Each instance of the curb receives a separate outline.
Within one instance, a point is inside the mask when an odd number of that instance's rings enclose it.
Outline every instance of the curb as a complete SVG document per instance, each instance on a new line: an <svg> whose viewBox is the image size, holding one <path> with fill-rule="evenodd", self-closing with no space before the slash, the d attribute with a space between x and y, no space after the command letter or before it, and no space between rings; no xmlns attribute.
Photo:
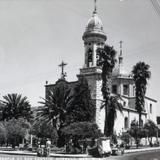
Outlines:
<svg viewBox="0 0 160 160"><path fill-rule="evenodd" d="M156 150L160 150L160 147L153 147L151 148L145 148L139 149L125 150L124 153L126 154L139 152L150 151Z"/></svg>
<svg viewBox="0 0 160 160"><path fill-rule="evenodd" d="M52 157L59 158L57 157L62 158L94 158L92 156L85 154L53 154L51 153L49 157ZM27 153L23 152L9 151L0 151L0 154L12 155L27 156L32 156L37 157L37 153L33 153L25 152ZM40 157L43 158L45 157Z"/></svg>

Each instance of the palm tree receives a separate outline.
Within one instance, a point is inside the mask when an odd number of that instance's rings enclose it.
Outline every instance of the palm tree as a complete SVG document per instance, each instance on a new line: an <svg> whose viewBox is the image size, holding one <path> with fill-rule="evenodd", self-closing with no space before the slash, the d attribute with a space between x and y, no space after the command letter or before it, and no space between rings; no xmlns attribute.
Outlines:
<svg viewBox="0 0 160 160"><path fill-rule="evenodd" d="M1 100L2 106L1 108L2 120L9 120L13 118L17 119L22 117L23 118L27 119L29 121L32 117L31 105L30 104L28 100L27 101L27 97L23 97L21 96L23 95L14 93L12 94L8 94L4 96L3 97L4 100Z"/></svg>
<svg viewBox="0 0 160 160"><path fill-rule="evenodd" d="M104 133L106 136L110 136L113 132L114 122L116 115L116 110L118 107L121 111L120 107L121 108L120 104L118 103L117 98L111 96L110 93L110 85L113 68L115 67L116 59L116 52L113 47L111 47L107 45L105 45L104 48L98 48L97 50L97 54L99 57L98 62L97 60L97 65L102 67L102 75L101 73L102 81L102 89L101 89L103 97L104 105L103 103L102 108L105 108L105 120Z"/></svg>
<svg viewBox="0 0 160 160"><path fill-rule="evenodd" d="M69 89L66 81L61 79L56 83L54 90L49 91L47 96L45 97L47 98L43 98L44 102L38 102L43 105L37 109L37 111L36 122L44 120L47 124L51 124L54 128L56 128L58 135L58 140L57 145L60 147L64 145L64 137L61 132L61 130L66 124L66 117L71 108L70 109L72 99L70 95L71 90Z"/></svg>
<svg viewBox="0 0 160 160"><path fill-rule="evenodd" d="M150 79L151 75L151 72L149 70L150 66L144 62L139 62L134 66L133 67L133 71L132 69L133 76L134 82L135 80L136 92L136 101L135 103L136 109L139 114L139 126L143 125L141 123L141 119L142 111L144 111L144 101L146 92L147 80Z"/></svg>
<svg viewBox="0 0 160 160"><path fill-rule="evenodd" d="M74 87L70 88L68 86L67 82L64 80L59 80L56 84L53 90L50 91L47 95L43 102L39 102L44 106L38 108L37 115L37 119L36 117L37 122L41 120L45 121L45 122L50 124L55 128L56 128L58 135L58 141L57 145L59 146L63 146L65 141L61 131L62 128L67 126L74 122L92 121L95 113L94 107L91 98L89 87L87 81L84 77L80 77L78 82Z"/></svg>
<svg viewBox="0 0 160 160"><path fill-rule="evenodd" d="M97 65L100 66L102 66L102 75L101 73L102 79L102 87L101 92L102 90L103 98L106 100L108 100L110 96L110 81L113 69L115 67L116 59L116 52L113 47L111 47L107 45L105 45L104 48L98 48L97 50L97 54L99 57L98 62L97 60Z"/></svg>
<svg viewBox="0 0 160 160"><path fill-rule="evenodd" d="M65 93L64 98L66 100L63 100L63 98L57 96L54 92L55 91L50 91L49 96L48 94L47 98L43 99L45 101L39 103L43 104L44 106L39 107L37 110L37 118L35 119L39 120L38 119L46 121L48 124L52 124L53 126L57 128L57 130L63 126L65 122L65 120L67 113L69 100L69 96L68 95L70 91L69 90ZM61 98L63 105L56 102Z"/></svg>

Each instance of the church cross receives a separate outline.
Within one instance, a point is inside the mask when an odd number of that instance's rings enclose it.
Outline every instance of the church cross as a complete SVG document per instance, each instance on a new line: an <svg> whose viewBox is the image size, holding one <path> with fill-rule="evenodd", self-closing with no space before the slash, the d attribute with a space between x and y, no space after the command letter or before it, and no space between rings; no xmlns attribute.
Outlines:
<svg viewBox="0 0 160 160"><path fill-rule="evenodd" d="M64 79L66 75L66 73L64 73L64 68L67 64L68 63L64 63L62 60L62 63L58 66L61 67L61 78Z"/></svg>

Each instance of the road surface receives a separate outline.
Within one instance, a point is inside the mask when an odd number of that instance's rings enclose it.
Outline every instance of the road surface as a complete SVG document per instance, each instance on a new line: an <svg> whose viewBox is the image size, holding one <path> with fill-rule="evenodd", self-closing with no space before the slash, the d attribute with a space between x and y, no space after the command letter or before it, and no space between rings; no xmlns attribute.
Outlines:
<svg viewBox="0 0 160 160"><path fill-rule="evenodd" d="M104 158L73 158L72 156L72 158L52 157L46 157L48 158L34 156L30 156L16 155L12 155L0 154L0 160L101 160L99 159L106 160L160 160L160 150L157 150L153 151L139 152L135 153L125 154L121 156L112 156Z"/></svg>
<svg viewBox="0 0 160 160"><path fill-rule="evenodd" d="M122 156L112 156L107 158L106 160L160 160L160 150L157 150L153 151L139 152L135 153L125 154Z"/></svg>

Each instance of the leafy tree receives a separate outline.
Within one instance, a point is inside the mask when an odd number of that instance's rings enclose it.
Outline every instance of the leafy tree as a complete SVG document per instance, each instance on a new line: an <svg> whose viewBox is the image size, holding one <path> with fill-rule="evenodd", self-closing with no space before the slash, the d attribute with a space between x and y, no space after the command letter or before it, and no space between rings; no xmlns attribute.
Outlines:
<svg viewBox="0 0 160 160"><path fill-rule="evenodd" d="M121 138L127 146L128 146L130 142L131 136L129 133L130 132L123 132L121 136Z"/></svg>
<svg viewBox="0 0 160 160"><path fill-rule="evenodd" d="M129 131L129 134L134 138L136 145L137 149L139 146L141 138L145 137L146 134L144 129L142 128L144 127L139 127L138 122L135 120L134 119L131 123L131 127Z"/></svg>
<svg viewBox="0 0 160 160"><path fill-rule="evenodd" d="M138 111L139 115L139 126L143 126L142 125L141 119L142 111L144 111L144 101L146 92L147 80L150 79L151 73L149 70L150 66L144 62L139 62L134 66L133 67L133 71L132 69L133 76L134 82L135 80L136 92L136 103L135 101L136 110Z"/></svg>
<svg viewBox="0 0 160 160"><path fill-rule="evenodd" d="M90 90L88 84L87 79L83 76L81 77L80 77L78 82L73 89L72 103L71 106L70 112L68 112L67 117L67 121L70 123L68 124L75 122L81 122L86 121L90 122L94 120L95 116L95 107L91 98Z"/></svg>
<svg viewBox="0 0 160 160"><path fill-rule="evenodd" d="M5 127L7 132L7 139L8 143L12 145L13 149L16 145L19 145L25 137L28 132L30 128L30 123L26 120L22 118L18 119L13 118L13 119L8 120L10 121L5 121L4 124Z"/></svg>
<svg viewBox="0 0 160 160"><path fill-rule="evenodd" d="M14 94L8 94L4 96L3 97L4 100L1 101L2 105L1 110L1 120L9 120L13 118L17 119L20 118L24 118L28 120L29 121L32 117L31 105L30 104L28 100L27 101L27 97L22 97L22 95L20 94L16 94L12 93Z"/></svg>
<svg viewBox="0 0 160 160"><path fill-rule="evenodd" d="M3 110L4 106L0 101L0 120L2 120L3 116Z"/></svg>
<svg viewBox="0 0 160 160"><path fill-rule="evenodd" d="M0 141L1 147L4 143L5 144L7 136L7 132L5 127L3 123L4 122L0 122Z"/></svg>
<svg viewBox="0 0 160 160"><path fill-rule="evenodd" d="M111 136L111 143L116 144L118 143L117 137L118 138L117 134L114 132Z"/></svg>
<svg viewBox="0 0 160 160"><path fill-rule="evenodd" d="M146 130L148 139L150 143L151 145L152 143L152 137L156 137L157 136L158 128L155 123L151 120L148 120L144 125L144 129Z"/></svg>
<svg viewBox="0 0 160 160"><path fill-rule="evenodd" d="M66 138L66 144L69 144L69 140L72 138L73 147L72 149L67 147L69 152L73 153L77 153L81 152L81 147L79 145L78 140L84 140L84 142L86 137L87 138L92 138L94 139L99 137L103 135L102 134L100 130L98 128L97 124L92 122L75 122L71 124L70 125L63 128L62 131L64 134ZM86 147L85 143L87 142L85 142L83 144L84 149Z"/></svg>
<svg viewBox="0 0 160 160"><path fill-rule="evenodd" d="M111 136L111 135L113 132L114 122L116 115L116 111L117 107L121 112L121 105L118 103L117 98L110 95L110 86L112 73L114 66L115 68L116 58L116 52L113 47L111 47L107 45L105 45L104 48L98 48L97 51L98 56L99 54L99 58L96 64L102 67L102 75L101 73L102 81L102 89L101 89L103 97L104 105L103 103L102 108L105 108L105 121L104 134L107 136Z"/></svg>
<svg viewBox="0 0 160 160"><path fill-rule="evenodd" d="M92 122L75 122L71 124L70 125L63 128L62 131L65 135L74 136L76 136L82 138L99 138L97 137L102 136L102 134L98 128L97 124Z"/></svg>
<svg viewBox="0 0 160 160"><path fill-rule="evenodd" d="M38 120L40 121L35 121L31 127L31 129L30 133L33 135L34 135L39 138L50 138L52 142L52 143L56 143L58 137L56 129L55 128L54 129L52 125L45 122L46 121Z"/></svg>

